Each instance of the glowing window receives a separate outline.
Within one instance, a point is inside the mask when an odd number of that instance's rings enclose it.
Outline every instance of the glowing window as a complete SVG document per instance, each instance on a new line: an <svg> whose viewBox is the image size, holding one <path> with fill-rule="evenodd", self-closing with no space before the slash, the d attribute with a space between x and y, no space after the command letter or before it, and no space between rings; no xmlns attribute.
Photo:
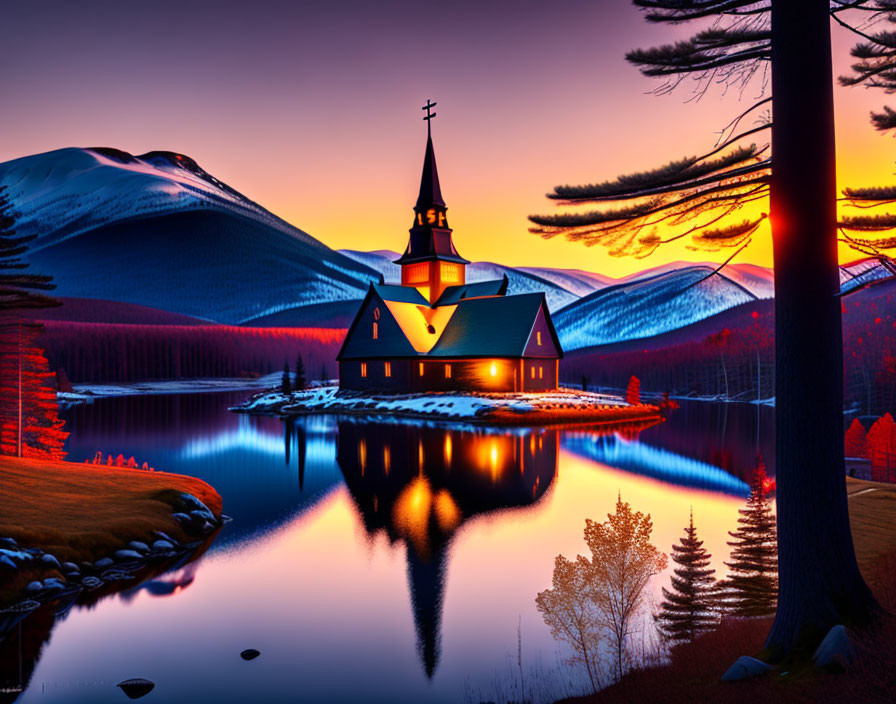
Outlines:
<svg viewBox="0 0 896 704"><path fill-rule="evenodd" d="M372 327L372 339L375 339L374 340L378 339L378 324L377 322L373 322Z"/></svg>
<svg viewBox="0 0 896 704"><path fill-rule="evenodd" d="M440 275L443 283L460 283L460 265L442 262L440 269Z"/></svg>
<svg viewBox="0 0 896 704"><path fill-rule="evenodd" d="M497 375L497 367L495 362L492 362L490 366L490 375L494 377L495 376Z"/></svg>
<svg viewBox="0 0 896 704"><path fill-rule="evenodd" d="M427 281L429 277L429 266L427 262L424 262L415 264L406 265L403 270L405 283L410 284L422 283Z"/></svg>
<svg viewBox="0 0 896 704"><path fill-rule="evenodd" d="M421 378L424 374L424 365L421 361L421 363L419 363L419 376L421 376Z"/></svg>
<svg viewBox="0 0 896 704"><path fill-rule="evenodd" d="M539 379L543 379L543 367L541 366L539 366Z"/></svg>
<svg viewBox="0 0 896 704"><path fill-rule="evenodd" d="M535 368L533 365L530 369L531 373L531 378L534 379L535 379L535 372L536 374Z"/></svg>
<svg viewBox="0 0 896 704"><path fill-rule="evenodd" d="M361 362L361 377L366 379L367 375L367 363L365 362Z"/></svg>
<svg viewBox="0 0 896 704"><path fill-rule="evenodd" d="M542 344L542 335L541 331L537 331L536 333L536 337L537 345L541 346Z"/></svg>
<svg viewBox="0 0 896 704"><path fill-rule="evenodd" d="M445 368L445 378L450 379L452 376L452 372L451 365L446 363Z"/></svg>
<svg viewBox="0 0 896 704"><path fill-rule="evenodd" d="M385 377L391 377L391 373L392 371L391 366L391 362L387 361L384 364L384 373Z"/></svg>

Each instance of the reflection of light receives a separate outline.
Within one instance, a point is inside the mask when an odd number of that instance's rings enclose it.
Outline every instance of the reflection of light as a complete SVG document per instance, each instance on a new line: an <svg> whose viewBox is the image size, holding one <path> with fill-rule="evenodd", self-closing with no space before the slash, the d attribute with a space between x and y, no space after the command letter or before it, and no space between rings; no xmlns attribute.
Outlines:
<svg viewBox="0 0 896 704"><path fill-rule="evenodd" d="M450 465L452 457L452 443L450 434L446 433L445 437L444 448L444 457L446 465Z"/></svg>
<svg viewBox="0 0 896 704"><path fill-rule="evenodd" d="M358 459L361 471L362 477L366 467L367 454L366 439L360 439L358 445Z"/></svg>
<svg viewBox="0 0 896 704"><path fill-rule="evenodd" d="M417 477L400 493L395 502L393 510L393 522L397 531L409 539L419 554L424 555L428 553L428 527L432 496L430 486L427 480L422 477Z"/></svg>
<svg viewBox="0 0 896 704"><path fill-rule="evenodd" d="M595 437L588 434L568 433L563 440L564 447L577 454L623 470L657 478L675 484L699 487L745 497L749 492L749 485L718 467L637 441L629 442L617 436L606 437Z"/></svg>
<svg viewBox="0 0 896 704"><path fill-rule="evenodd" d="M418 441L418 469L422 472L424 464L424 448L423 444L422 439Z"/></svg>
<svg viewBox="0 0 896 704"><path fill-rule="evenodd" d="M493 481L497 479L498 459L499 455L496 441L493 440L490 452L490 456L492 477Z"/></svg>
<svg viewBox="0 0 896 704"><path fill-rule="evenodd" d="M495 362L492 362L490 368L490 375L494 377L495 376L497 375L497 366Z"/></svg>
<svg viewBox="0 0 896 704"><path fill-rule="evenodd" d="M385 474L388 476L390 470L391 464L391 454L389 445L384 445L383 450L383 465Z"/></svg>
<svg viewBox="0 0 896 704"><path fill-rule="evenodd" d="M448 533L454 530L460 522L461 518L461 513L450 494L446 490L442 489L437 494L434 501L434 508L436 517L439 527L444 533Z"/></svg>

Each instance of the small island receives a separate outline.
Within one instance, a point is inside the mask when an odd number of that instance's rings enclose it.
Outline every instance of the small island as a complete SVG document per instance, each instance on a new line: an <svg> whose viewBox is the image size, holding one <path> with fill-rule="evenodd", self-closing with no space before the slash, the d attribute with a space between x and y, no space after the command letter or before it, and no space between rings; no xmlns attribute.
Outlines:
<svg viewBox="0 0 896 704"><path fill-rule="evenodd" d="M407 418L460 421L499 425L610 424L653 423L662 420L661 408L655 405L639 403L629 404L616 396L564 388L542 392L438 392L416 393L375 393L346 390L330 385L287 393L278 390L261 393L231 410L246 413L291 416L315 414L356 414L374 416L386 415Z"/></svg>

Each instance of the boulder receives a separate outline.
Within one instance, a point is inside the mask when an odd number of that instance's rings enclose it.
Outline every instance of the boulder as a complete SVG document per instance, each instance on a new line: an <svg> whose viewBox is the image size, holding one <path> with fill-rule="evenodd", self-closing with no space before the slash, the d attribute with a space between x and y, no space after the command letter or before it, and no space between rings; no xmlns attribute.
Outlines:
<svg viewBox="0 0 896 704"><path fill-rule="evenodd" d="M846 668L851 664L855 656L855 648L844 625L837 625L831 628L816 650L812 657L817 668Z"/></svg>
<svg viewBox="0 0 896 704"><path fill-rule="evenodd" d="M114 554L115 559L118 561L123 561L138 560L142 558L141 554L135 550L129 549L123 549L121 550L117 550Z"/></svg>
<svg viewBox="0 0 896 704"><path fill-rule="evenodd" d="M160 539L153 542L152 547L153 551L160 552L168 552L174 550L174 545L166 539Z"/></svg>
<svg viewBox="0 0 896 704"><path fill-rule="evenodd" d="M747 656L741 656L737 660L724 674L721 679L726 682L732 682L752 678L764 674L772 669L770 665L757 659Z"/></svg>
<svg viewBox="0 0 896 704"><path fill-rule="evenodd" d="M115 563L113 559L105 557L100 559L95 562L95 567L100 570L111 566Z"/></svg>
<svg viewBox="0 0 896 704"><path fill-rule="evenodd" d="M32 593L38 592L43 590L43 584L40 580L36 580L29 583L25 588L26 591Z"/></svg>
<svg viewBox="0 0 896 704"><path fill-rule="evenodd" d="M2 537L0 540L0 548L10 549L15 550L18 546L17 542L12 538L6 537Z"/></svg>
<svg viewBox="0 0 896 704"><path fill-rule="evenodd" d="M66 561L62 563L62 567L68 572L76 571L80 571L79 567L75 563Z"/></svg>
<svg viewBox="0 0 896 704"><path fill-rule="evenodd" d="M149 546L145 543L137 540L133 540L129 542L129 547L134 550L141 553L145 553L149 552Z"/></svg>
<svg viewBox="0 0 896 704"><path fill-rule="evenodd" d="M46 553L41 556L41 562L52 567L59 569L62 567L59 561L56 557L48 553Z"/></svg>
<svg viewBox="0 0 896 704"><path fill-rule="evenodd" d="M82 579L81 583L84 588L91 589L95 589L99 587L103 584L102 580L97 577L93 576L87 576Z"/></svg>
<svg viewBox="0 0 896 704"><path fill-rule="evenodd" d="M136 699L144 696L154 689L155 684L152 682L143 678L132 678L118 683L117 686L131 699Z"/></svg>
<svg viewBox="0 0 896 704"><path fill-rule="evenodd" d="M16 563L5 554L0 553L0 565L12 569L16 569Z"/></svg>

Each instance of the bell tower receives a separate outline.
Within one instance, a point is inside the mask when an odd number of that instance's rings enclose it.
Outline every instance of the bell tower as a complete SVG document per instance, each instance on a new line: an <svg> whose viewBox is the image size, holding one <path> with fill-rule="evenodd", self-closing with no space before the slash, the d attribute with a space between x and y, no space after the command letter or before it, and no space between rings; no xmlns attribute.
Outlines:
<svg viewBox="0 0 896 704"><path fill-rule="evenodd" d="M419 194L414 209L414 220L406 250L396 262L402 269L402 285L418 288L430 304L434 303L448 286L465 284L465 269L469 261L460 256L453 244L452 233L447 220L447 209L441 193L431 133L431 119L437 115L431 110L437 103L428 101L422 109L428 114L423 118L427 123L427 141Z"/></svg>

